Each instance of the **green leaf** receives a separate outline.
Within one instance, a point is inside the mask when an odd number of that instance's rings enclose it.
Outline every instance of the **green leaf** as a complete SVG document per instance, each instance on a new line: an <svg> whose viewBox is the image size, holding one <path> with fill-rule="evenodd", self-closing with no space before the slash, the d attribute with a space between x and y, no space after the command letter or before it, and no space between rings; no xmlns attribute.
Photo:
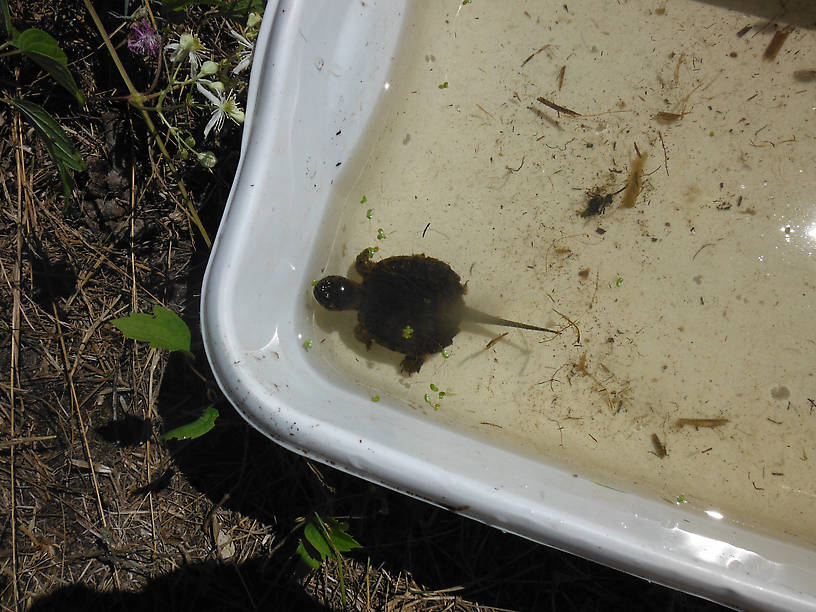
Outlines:
<svg viewBox="0 0 816 612"><path fill-rule="evenodd" d="M346 531L348 525L331 518L326 522L315 512L314 517L314 523L310 522L304 529L304 534L309 538L308 528L313 526L315 539L319 536L320 541L328 545L329 552L319 551L324 558L330 554L338 563L338 580L343 608L346 604L346 596L342 558L341 553L351 549L361 547Z"/></svg>
<svg viewBox="0 0 816 612"><path fill-rule="evenodd" d="M60 126L45 109L34 103L24 100L12 99L6 101L19 111L36 129L58 168L63 185L63 189L66 200L70 199L73 186L73 171L79 171L84 170L85 166L81 156L76 150L71 141Z"/></svg>
<svg viewBox="0 0 816 612"><path fill-rule="evenodd" d="M22 53L43 55L50 58L61 65L67 68L67 57L60 47L57 41L49 34L41 30L34 28L30 28L20 33L11 40L12 44L18 48Z"/></svg>
<svg viewBox="0 0 816 612"><path fill-rule="evenodd" d="M180 440L197 438L203 435L215 427L215 422L219 415L218 410L211 405L206 408L203 415L194 422L175 428L163 434L160 438L165 441L172 439Z"/></svg>
<svg viewBox="0 0 816 612"><path fill-rule="evenodd" d="M362 548L362 546L350 535L344 532L332 533L332 541L339 552L344 553L357 548Z"/></svg>
<svg viewBox="0 0 816 612"><path fill-rule="evenodd" d="M238 19L238 18L245 19L250 12L263 13L266 3L262 0L162 0L162 7L167 10L178 12L195 5L206 5L216 7L223 16Z"/></svg>
<svg viewBox="0 0 816 612"><path fill-rule="evenodd" d="M14 27L11 21L8 4L7 0L0 0L0 11L2 14L3 24L7 37L11 39L17 35L17 31Z"/></svg>
<svg viewBox="0 0 816 612"><path fill-rule="evenodd" d="M80 92L73 77L67 66L67 57L60 47L57 41L50 34L35 28L30 28L14 36L10 43L18 48L23 54L33 60L49 73L55 80L77 99L80 104L84 103L84 98Z"/></svg>
<svg viewBox="0 0 816 612"><path fill-rule="evenodd" d="M153 316L143 313L133 313L128 317L111 320L111 324L122 332L126 337L131 339L150 342L151 348L160 348L172 351L182 351L191 356L190 348L191 334L188 326L176 313L159 305L154 305Z"/></svg>
<svg viewBox="0 0 816 612"><path fill-rule="evenodd" d="M330 528L328 532L332 543L339 553L347 552L353 549L362 548L362 545L357 542L353 537L346 532L347 526L339 523L333 519L329 519L329 526Z"/></svg>
<svg viewBox="0 0 816 612"><path fill-rule="evenodd" d="M296 551L299 556L306 565L312 569L318 569L322 564L322 560L318 560L311 556L304 545L302 540L299 540L298 545Z"/></svg>
<svg viewBox="0 0 816 612"><path fill-rule="evenodd" d="M244 21L248 17L249 13L253 12L257 14L262 14L266 5L263 0L238 0L225 2L222 7L221 11L224 16Z"/></svg>
<svg viewBox="0 0 816 612"><path fill-rule="evenodd" d="M315 526L313 522L308 522L304 529L304 535L309 543L314 547L323 559L332 554L331 547L322 534L317 526Z"/></svg>
<svg viewBox="0 0 816 612"><path fill-rule="evenodd" d="M326 558L331 557L338 561L339 579L342 599L345 600L345 591L342 560L342 553L362 547L354 538L347 533L348 525L331 518L327 520L323 519L315 512L313 516L305 525L303 531L304 539L299 540L297 552L300 557L311 569L318 569ZM314 553L318 554L320 558L318 561Z"/></svg>
<svg viewBox="0 0 816 612"><path fill-rule="evenodd" d="M20 99L13 99L9 102L26 116L26 117L43 136L47 146L53 147L58 161L63 163L69 168L76 171L85 170L85 165L80 154L75 150L72 143L61 127L45 109L34 103Z"/></svg>

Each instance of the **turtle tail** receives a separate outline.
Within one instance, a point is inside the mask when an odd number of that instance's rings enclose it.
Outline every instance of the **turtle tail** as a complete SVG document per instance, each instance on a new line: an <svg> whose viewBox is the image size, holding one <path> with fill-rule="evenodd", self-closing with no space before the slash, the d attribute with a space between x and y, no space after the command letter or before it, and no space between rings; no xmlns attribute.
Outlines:
<svg viewBox="0 0 816 612"><path fill-rule="evenodd" d="M529 330L547 332L556 334L561 333L555 330L543 327L517 322L495 316L464 306L462 310L462 318L463 320L492 325L497 325Z"/></svg>

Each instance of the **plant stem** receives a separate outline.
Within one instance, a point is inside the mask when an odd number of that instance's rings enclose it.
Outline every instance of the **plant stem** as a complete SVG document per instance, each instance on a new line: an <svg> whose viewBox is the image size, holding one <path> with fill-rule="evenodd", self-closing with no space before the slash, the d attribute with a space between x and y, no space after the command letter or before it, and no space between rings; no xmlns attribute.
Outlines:
<svg viewBox="0 0 816 612"><path fill-rule="evenodd" d="M129 103L139 110L164 159L177 181L178 187L187 208L188 215L196 226L208 248L213 245L200 219L187 190L184 182L162 140L148 112L142 105L144 99L141 93L134 86L122 63L114 46L90 0L83 0L88 11L107 48L109 53L121 76L130 94Z"/></svg>

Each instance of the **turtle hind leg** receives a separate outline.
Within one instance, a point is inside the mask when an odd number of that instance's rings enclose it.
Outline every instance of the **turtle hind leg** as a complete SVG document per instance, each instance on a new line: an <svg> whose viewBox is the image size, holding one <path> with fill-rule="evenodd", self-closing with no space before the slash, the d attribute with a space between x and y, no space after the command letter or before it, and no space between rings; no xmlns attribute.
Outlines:
<svg viewBox="0 0 816 612"><path fill-rule="evenodd" d="M370 350L373 340L373 338L369 331L361 325L357 325L354 330L354 335L357 340L365 344L366 348Z"/></svg>
<svg viewBox="0 0 816 612"><path fill-rule="evenodd" d="M400 371L409 376L420 371L421 367L425 360L425 355L420 355L406 355L400 365Z"/></svg>

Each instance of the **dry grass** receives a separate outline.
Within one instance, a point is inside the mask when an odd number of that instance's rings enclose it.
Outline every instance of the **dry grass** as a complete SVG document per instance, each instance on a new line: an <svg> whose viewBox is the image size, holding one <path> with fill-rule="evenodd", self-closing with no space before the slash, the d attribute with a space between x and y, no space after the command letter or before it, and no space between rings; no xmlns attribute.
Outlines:
<svg viewBox="0 0 816 612"><path fill-rule="evenodd" d="M199 358L193 370L180 360L123 339L107 321L160 303L180 313L196 328L198 289L207 253L188 221L171 179L137 120L125 106L108 103L119 85L79 4L68 3L58 7L39 2L12 5L14 20L55 33L72 58L89 101L86 108L68 113L61 98L52 98L36 75L27 81L38 102L52 106L89 165L78 177L77 202L63 213L57 173L35 136L5 106L0 116L0 371L0 606L4 610L295 610L344 608L336 564L305 574L292 557L301 524L309 512L349 517L351 533L366 546L343 561L347 610L518 610L703 609L708 604L496 531L293 456L260 436L225 404L214 388L199 341L193 340ZM239 133L222 137L218 174L187 168L184 176L213 234L231 179ZM167 445L158 441L160 429L188 421L207 403L216 402L223 413L214 431L200 439Z"/></svg>

